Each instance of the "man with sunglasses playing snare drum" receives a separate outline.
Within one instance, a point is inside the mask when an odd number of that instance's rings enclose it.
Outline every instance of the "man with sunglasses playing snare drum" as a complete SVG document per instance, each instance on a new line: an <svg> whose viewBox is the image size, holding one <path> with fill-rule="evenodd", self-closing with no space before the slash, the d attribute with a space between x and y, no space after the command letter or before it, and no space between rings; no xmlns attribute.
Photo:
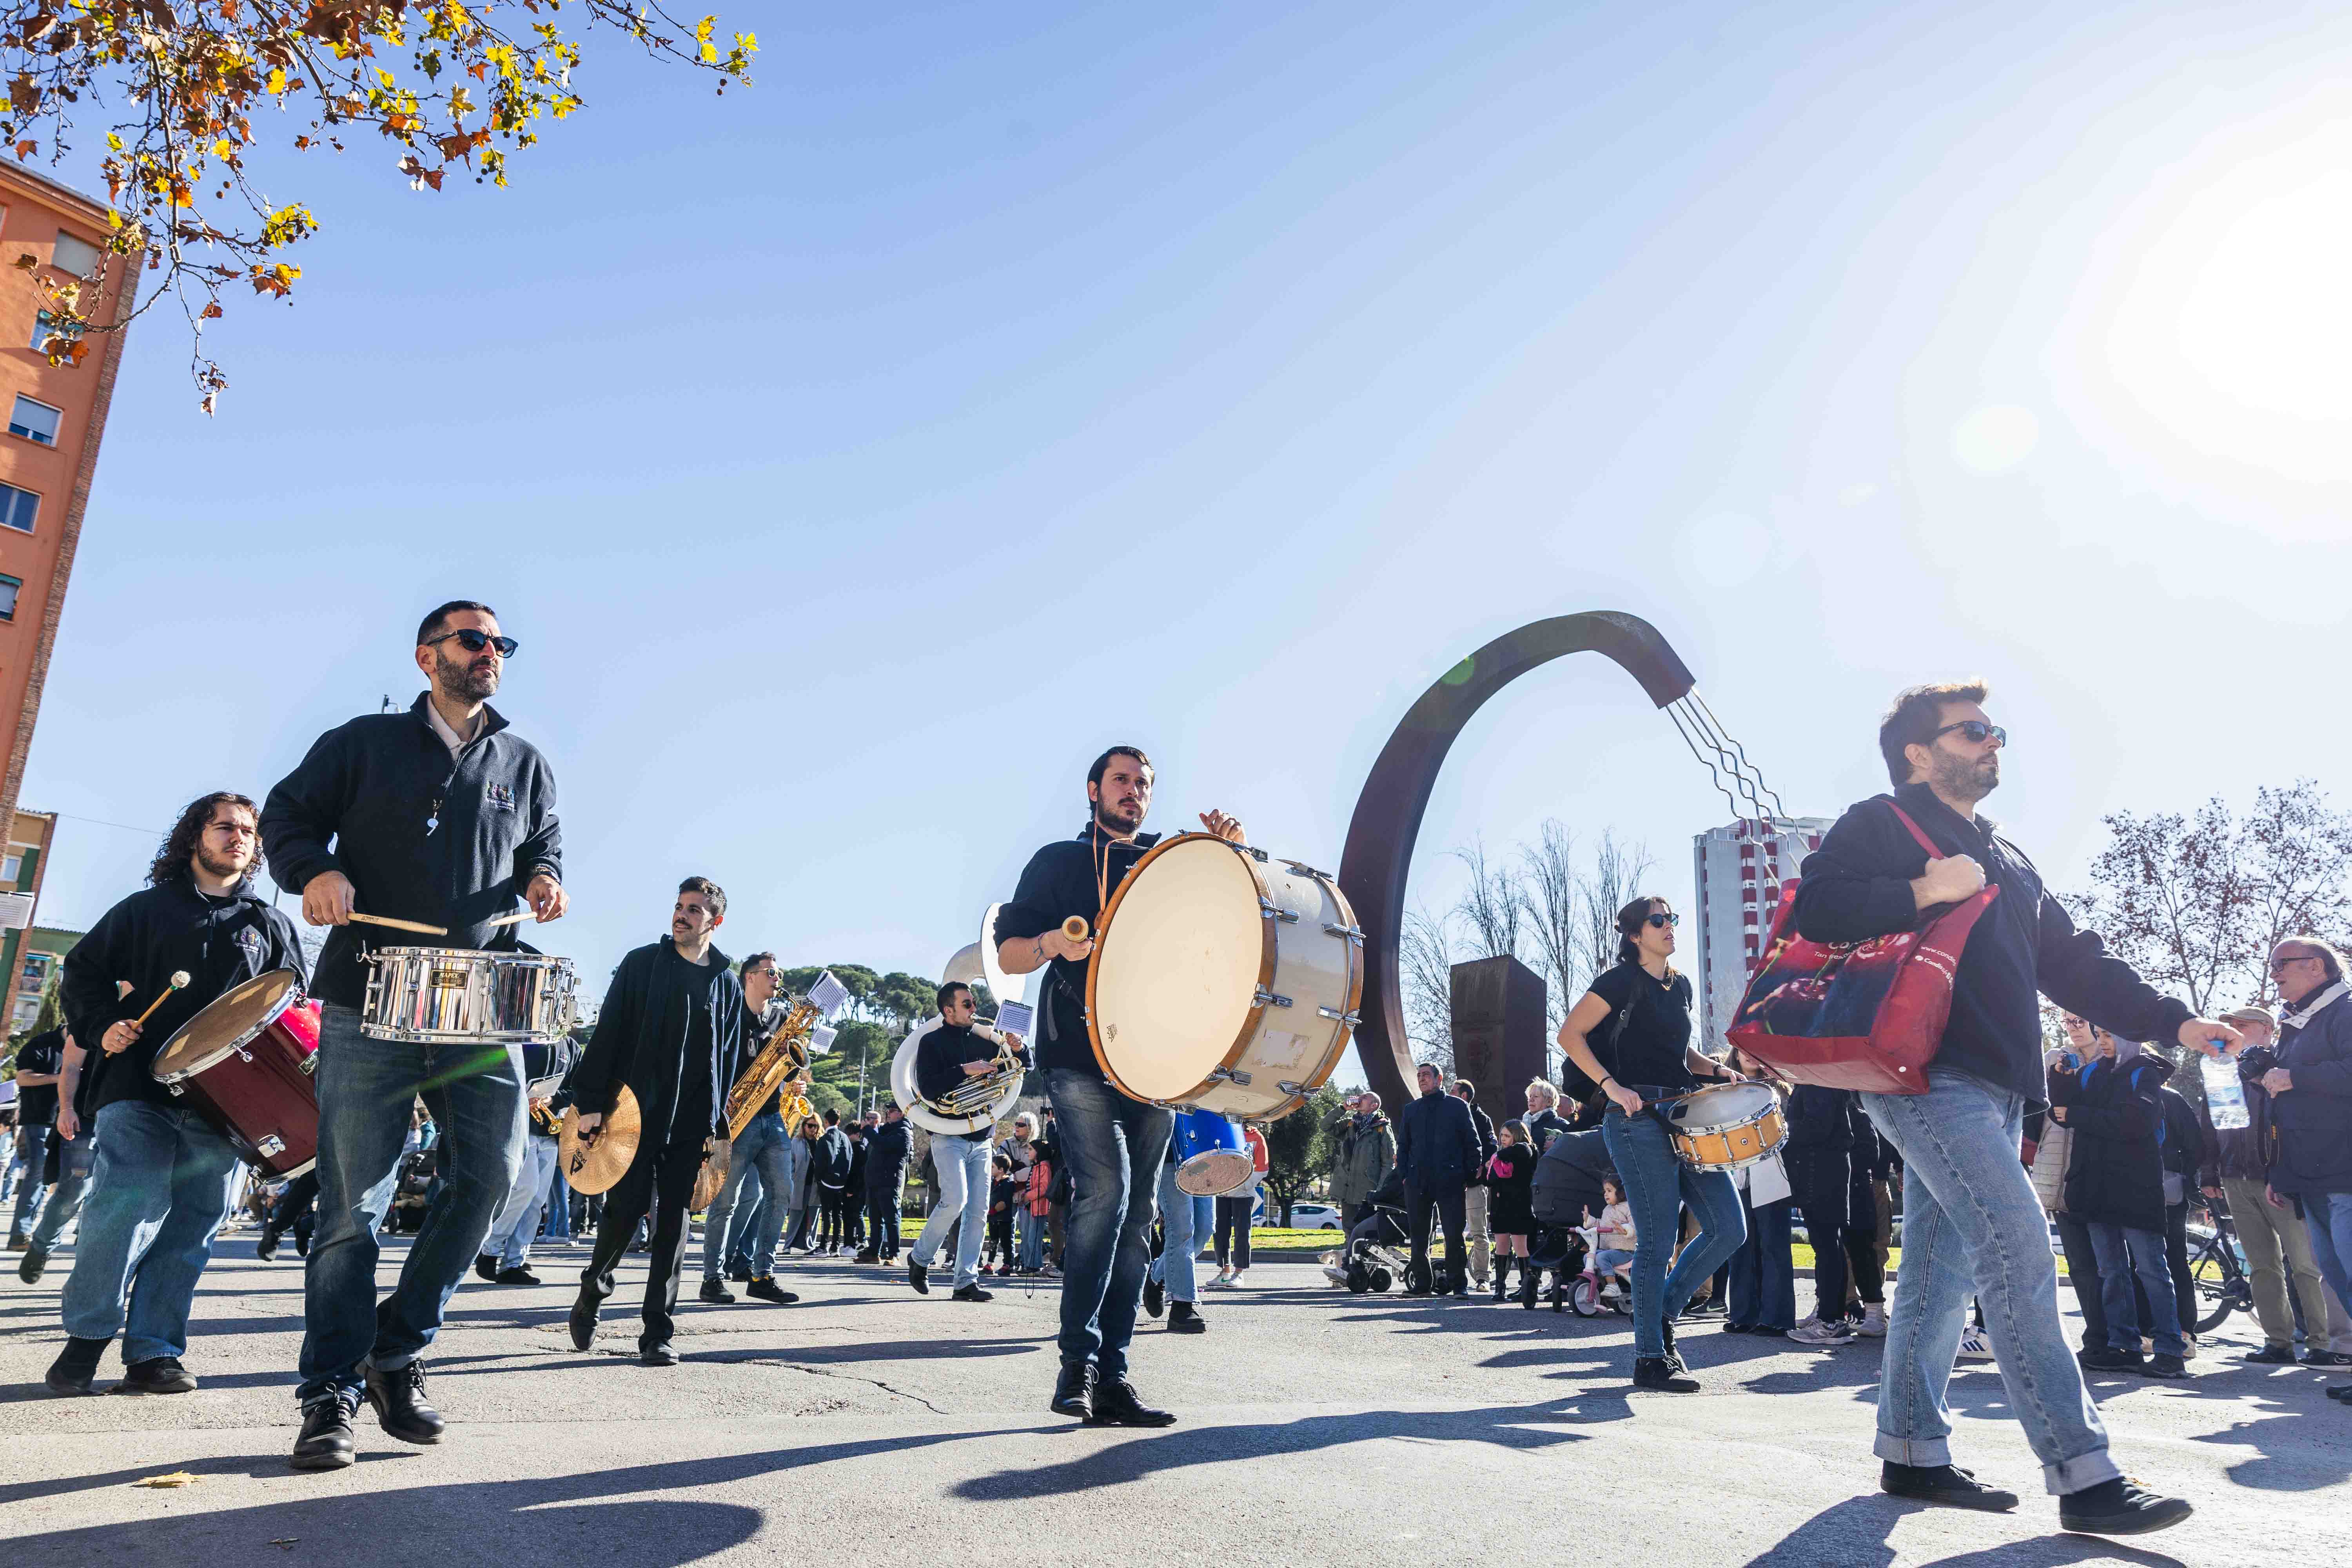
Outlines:
<svg viewBox="0 0 2352 1568"><path fill-rule="evenodd" d="M354 911L446 927L446 936L403 938L383 944L513 951L517 928L488 924L522 900L541 922L566 912L554 784L548 761L487 704L517 646L485 604L453 600L427 615L416 632L415 663L430 684L406 712L358 717L323 734L266 800L259 825L272 870L282 886L301 889L305 920L331 929L316 965L312 993L323 1005L315 1084L320 1106L318 1227L307 1268L306 1328L298 1394L305 1417L291 1457L295 1468L340 1468L354 1461L351 1419L363 1393L388 1435L417 1445L438 1442L445 1423L425 1400L421 1353L436 1336L446 1301L474 1258L520 1166L528 1129L520 1046L447 1047L368 1038L360 1030L369 967ZM407 1129L409 1103L420 1091L444 1131L444 1187L381 1310L376 1297L377 1232Z"/></svg>
<svg viewBox="0 0 2352 1568"><path fill-rule="evenodd" d="M2045 1216L2019 1153L2025 1106L2046 1099L2038 994L2124 1038L2173 1040L2199 1049L2238 1034L2154 989L2072 920L2029 860L1974 809L1998 785L2007 733L1986 718L1983 682L1920 686L1900 694L1880 727L1880 743L1895 793L1851 806L1804 864L1794 912L1801 935L1816 942L1854 942L1916 929L1927 911L1970 899L1989 885L1999 890L1973 928L1956 968L1950 1008L1924 1094L1862 1094L1864 1110L1905 1163L1904 1244L1878 1399L1876 1453L1883 1459L1882 1490L1928 1503L1990 1510L2014 1510L2019 1499L1952 1467L1946 1389L1974 1293L2015 1412L2069 1531L2104 1535L2141 1534L2179 1522L2191 1506L2138 1486L2109 1458L2107 1436L2063 1335ZM1910 834L1895 806L1937 847L1932 858Z"/></svg>

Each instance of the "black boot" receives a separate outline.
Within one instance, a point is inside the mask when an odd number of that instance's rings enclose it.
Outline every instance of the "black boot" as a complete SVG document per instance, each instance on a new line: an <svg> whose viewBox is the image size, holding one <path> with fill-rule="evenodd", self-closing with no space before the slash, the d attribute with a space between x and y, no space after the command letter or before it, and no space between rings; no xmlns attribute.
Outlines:
<svg viewBox="0 0 2352 1568"><path fill-rule="evenodd" d="M344 1468L355 1462L355 1440L352 1424L354 1404L352 1396L341 1391L322 1396L304 1407L302 1426L289 1460L291 1468L301 1469L324 1469Z"/></svg>
<svg viewBox="0 0 2352 1568"><path fill-rule="evenodd" d="M1675 1393L1696 1393L1701 1385L1695 1380L1678 1373L1673 1363L1665 1358L1637 1358L1634 1364L1633 1387L1639 1390Z"/></svg>
<svg viewBox="0 0 2352 1568"><path fill-rule="evenodd" d="M423 1446L439 1442L446 1422L424 1398L425 1379L422 1363L414 1359L403 1367L383 1372L371 1365L364 1367L365 1396L377 1414L380 1426L386 1434L403 1441Z"/></svg>
<svg viewBox="0 0 2352 1568"><path fill-rule="evenodd" d="M1672 1321L1662 1321L1660 1327L1664 1352L1664 1360L1668 1363L1673 1372L1677 1374L1685 1373L1688 1370L1678 1352Z"/></svg>
<svg viewBox="0 0 2352 1568"><path fill-rule="evenodd" d="M584 1288L570 1310L568 1324L571 1340L576 1352L588 1352L593 1344L602 1299Z"/></svg>
<svg viewBox="0 0 2352 1568"><path fill-rule="evenodd" d="M1494 1263L1494 1300L1496 1304L1501 1304L1508 1299L1508 1279L1512 1259L1507 1257L1497 1257Z"/></svg>
<svg viewBox="0 0 2352 1568"><path fill-rule="evenodd" d="M1144 1405L1129 1383L1124 1377L1098 1378L1095 1382L1087 1419L1087 1425L1150 1427L1163 1427L1174 1424L1177 1418L1173 1413Z"/></svg>
<svg viewBox="0 0 2352 1568"><path fill-rule="evenodd" d="M263 1261L272 1261L279 1243L280 1233L274 1228L265 1227L257 1238L256 1247L257 1257Z"/></svg>
<svg viewBox="0 0 2352 1568"><path fill-rule="evenodd" d="M1097 1379L1097 1368L1092 1362L1064 1363L1060 1369L1049 1408L1054 1414L1084 1419L1089 1415L1092 1392Z"/></svg>
<svg viewBox="0 0 2352 1568"><path fill-rule="evenodd" d="M47 1370L45 1381L50 1392L66 1395L87 1395L96 1393L92 1385L100 1358L112 1341L110 1337L100 1339L68 1338L64 1349Z"/></svg>

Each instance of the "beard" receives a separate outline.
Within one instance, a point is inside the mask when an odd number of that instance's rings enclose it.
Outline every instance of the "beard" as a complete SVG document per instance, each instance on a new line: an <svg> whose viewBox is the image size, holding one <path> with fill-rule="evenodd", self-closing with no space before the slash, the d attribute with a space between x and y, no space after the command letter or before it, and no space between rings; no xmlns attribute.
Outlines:
<svg viewBox="0 0 2352 1568"><path fill-rule="evenodd" d="M1948 797L1974 803L1990 794L1999 784L1998 752L1975 759L1959 758L1940 751L1936 753L1929 778L1937 792Z"/></svg>
<svg viewBox="0 0 2352 1568"><path fill-rule="evenodd" d="M436 686L442 694L455 701L478 702L495 693L499 680L499 667L494 660L478 664L465 658L452 660L445 657L436 657Z"/></svg>
<svg viewBox="0 0 2352 1568"><path fill-rule="evenodd" d="M1107 801L1100 801L1096 805L1096 820L1106 830L1121 833L1129 833L1139 828L1145 814L1145 807L1139 803L1122 807Z"/></svg>
<svg viewBox="0 0 2352 1568"><path fill-rule="evenodd" d="M242 861L232 861L217 858L200 842L194 851L194 858L200 868L208 876L218 879L242 879L250 871L251 860L249 857Z"/></svg>

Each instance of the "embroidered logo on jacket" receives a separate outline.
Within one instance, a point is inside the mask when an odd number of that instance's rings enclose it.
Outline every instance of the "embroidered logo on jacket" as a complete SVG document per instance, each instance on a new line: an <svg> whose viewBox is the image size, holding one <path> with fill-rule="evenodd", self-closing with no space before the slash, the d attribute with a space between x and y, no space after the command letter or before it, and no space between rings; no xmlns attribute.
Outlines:
<svg viewBox="0 0 2352 1568"><path fill-rule="evenodd" d="M510 810L514 808L515 801L511 786L502 783L490 783L486 785L486 800L490 806Z"/></svg>

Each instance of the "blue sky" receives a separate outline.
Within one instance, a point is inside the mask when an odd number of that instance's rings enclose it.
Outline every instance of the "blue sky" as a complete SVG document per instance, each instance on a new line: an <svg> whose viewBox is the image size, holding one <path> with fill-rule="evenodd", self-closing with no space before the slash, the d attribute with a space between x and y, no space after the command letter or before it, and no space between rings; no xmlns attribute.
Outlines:
<svg viewBox="0 0 2352 1568"><path fill-rule="evenodd" d="M2177 808L2301 776L2344 777L2335 705L2352 481L2351 317L2337 285L2352 261L2352 22L2330 6L1339 5L1183 8L955 6L820 19L722 11L763 37L756 85L724 96L592 37L584 112L516 162L513 189L411 194L382 147L271 165L265 184L322 217L293 307L239 306L208 340L235 381L216 421L195 413L182 336L157 316L131 337L23 795L26 805L157 828L203 789L266 790L322 728L416 690L405 640L421 608L449 595L488 599L524 644L499 704L559 771L575 915L546 936L593 976L660 931L677 878L710 874L733 900L722 945L935 972L1038 844L1078 826L1083 765L1108 742L1140 742L1161 764L1157 826L1223 805L1278 853L1334 865L1363 772L1407 703L1460 654L1529 618L1620 608L1658 624L1793 810L1829 813L1880 786L1871 731L1889 693L1918 679L1982 671L2013 737L2010 782L1989 805L2062 885L2080 879L2106 810ZM1670 897L1688 889L1688 837L1726 813L1667 722L1608 666L1571 661L1521 681L1465 736L1425 823L1415 898L1451 901L1450 846L1526 837L1547 816L1646 840ZM84 925L131 886L151 840L68 821L41 918Z"/></svg>

